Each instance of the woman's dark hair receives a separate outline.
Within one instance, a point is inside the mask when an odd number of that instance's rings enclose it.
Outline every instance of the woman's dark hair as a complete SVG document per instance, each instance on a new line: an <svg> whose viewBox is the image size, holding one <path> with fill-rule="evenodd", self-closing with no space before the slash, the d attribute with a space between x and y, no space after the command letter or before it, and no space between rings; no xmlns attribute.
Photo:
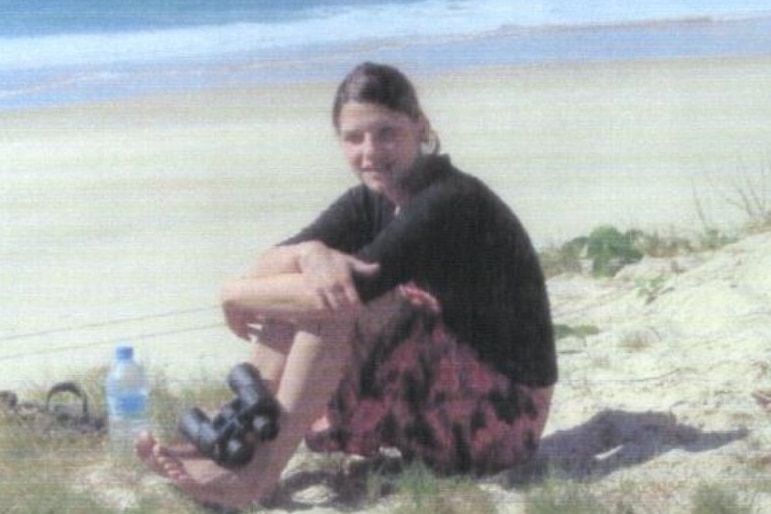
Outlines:
<svg viewBox="0 0 771 514"><path fill-rule="evenodd" d="M368 62L364 62L353 69L343 80L337 90L334 101L332 115L332 121L335 129L339 129L339 118L343 105L349 102L372 103L404 114L415 120L424 116L419 103L415 89L407 77L397 69L391 66Z"/></svg>

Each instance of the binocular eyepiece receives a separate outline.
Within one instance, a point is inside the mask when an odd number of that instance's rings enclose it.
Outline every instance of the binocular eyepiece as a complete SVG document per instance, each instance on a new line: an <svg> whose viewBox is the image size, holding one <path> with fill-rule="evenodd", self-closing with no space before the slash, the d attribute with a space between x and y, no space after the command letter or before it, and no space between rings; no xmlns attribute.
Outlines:
<svg viewBox="0 0 771 514"><path fill-rule="evenodd" d="M242 363L232 369L227 378L227 382L231 390L236 394L236 398L224 406L212 420L197 407L188 410L181 419L178 430L204 455L223 467L232 468L243 466L250 461L257 443L272 440L277 436L279 429L278 421L280 409L278 404L262 380L258 371L248 363Z"/></svg>

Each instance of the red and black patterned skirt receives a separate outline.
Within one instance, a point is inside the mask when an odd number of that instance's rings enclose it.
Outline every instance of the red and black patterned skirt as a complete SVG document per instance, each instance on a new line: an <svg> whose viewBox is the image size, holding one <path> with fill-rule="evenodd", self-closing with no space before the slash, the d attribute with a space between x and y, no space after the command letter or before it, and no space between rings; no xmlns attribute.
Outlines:
<svg viewBox="0 0 771 514"><path fill-rule="evenodd" d="M534 455L549 412L552 388L533 388L518 384L478 359L470 346L459 341L445 329L435 305L427 307L425 294L413 289L404 289L384 322L374 331L360 320L354 339L354 360L329 404L324 428L311 431L306 438L307 445L314 451L339 451L366 456L377 455L381 447L397 448L407 460L418 458L439 473L492 473L524 463ZM373 316L382 317L384 311L377 311Z"/></svg>

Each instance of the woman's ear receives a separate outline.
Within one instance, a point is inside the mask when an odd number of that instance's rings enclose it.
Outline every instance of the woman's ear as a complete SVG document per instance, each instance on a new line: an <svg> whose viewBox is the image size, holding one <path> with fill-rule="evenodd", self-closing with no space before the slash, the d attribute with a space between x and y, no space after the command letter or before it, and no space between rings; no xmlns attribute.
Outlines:
<svg viewBox="0 0 771 514"><path fill-rule="evenodd" d="M426 117L421 114L418 120L420 126L420 130L421 142L425 143L429 141L431 137L432 131L430 123Z"/></svg>
<svg viewBox="0 0 771 514"><path fill-rule="evenodd" d="M439 139L437 134L431 127L430 123L425 116L421 115L419 122L421 124L420 133L421 153L424 155L434 155L438 154L440 147Z"/></svg>

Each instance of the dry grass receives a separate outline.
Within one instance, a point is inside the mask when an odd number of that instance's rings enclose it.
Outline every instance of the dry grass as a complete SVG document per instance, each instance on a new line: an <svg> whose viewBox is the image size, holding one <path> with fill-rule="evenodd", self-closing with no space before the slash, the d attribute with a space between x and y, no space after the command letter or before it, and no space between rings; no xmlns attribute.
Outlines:
<svg viewBox="0 0 771 514"><path fill-rule="evenodd" d="M0 501L3 513L46 514L55 513L129 513L206 512L147 475L136 461L117 461L108 457L106 434L83 434L59 430L42 432L33 420L22 420L15 415L5 415L0 418ZM154 423L160 433L171 434L175 433L176 417L183 403L171 394L161 378L153 387ZM81 378L81 383L90 396L92 413L105 413L102 385L106 370L102 368ZM212 391L189 391L184 394L189 398L210 398ZM33 392L28 399L38 400L43 397L43 392Z"/></svg>
<svg viewBox="0 0 771 514"><path fill-rule="evenodd" d="M767 458L758 457L737 461L732 482L704 483L698 476L682 478L680 482L647 476L648 472L623 480L602 480L555 473L553 477L532 476L509 486L477 480L472 477L438 477L422 466L392 467L386 470L368 464L354 473L345 459L338 455L322 456L308 455L301 466L296 467L284 487L287 494L276 507L280 510L296 503L293 494L324 486L329 492L322 505L339 511L366 510L404 514L468 514L509 512L501 502L513 497L526 514L586 513L599 514L642 514L667 511L676 496L681 504L677 512L743 514L753 512L752 496L771 490L771 467ZM40 433L8 416L0 418L0 502L4 513L44 514L56 513L140 513L147 514L179 512L204 514L208 511L192 503L166 484L149 474L136 462L115 462L107 459L105 436L74 436ZM218 387L171 393L162 378L154 386L155 421L162 431L174 433L178 414L185 405L219 402L227 392ZM103 370L92 375L86 388L93 391L96 411L103 409L100 388ZM317 498L306 504L309 509L318 503ZM498 497L489 490L499 485ZM265 512L256 507L252 512Z"/></svg>

